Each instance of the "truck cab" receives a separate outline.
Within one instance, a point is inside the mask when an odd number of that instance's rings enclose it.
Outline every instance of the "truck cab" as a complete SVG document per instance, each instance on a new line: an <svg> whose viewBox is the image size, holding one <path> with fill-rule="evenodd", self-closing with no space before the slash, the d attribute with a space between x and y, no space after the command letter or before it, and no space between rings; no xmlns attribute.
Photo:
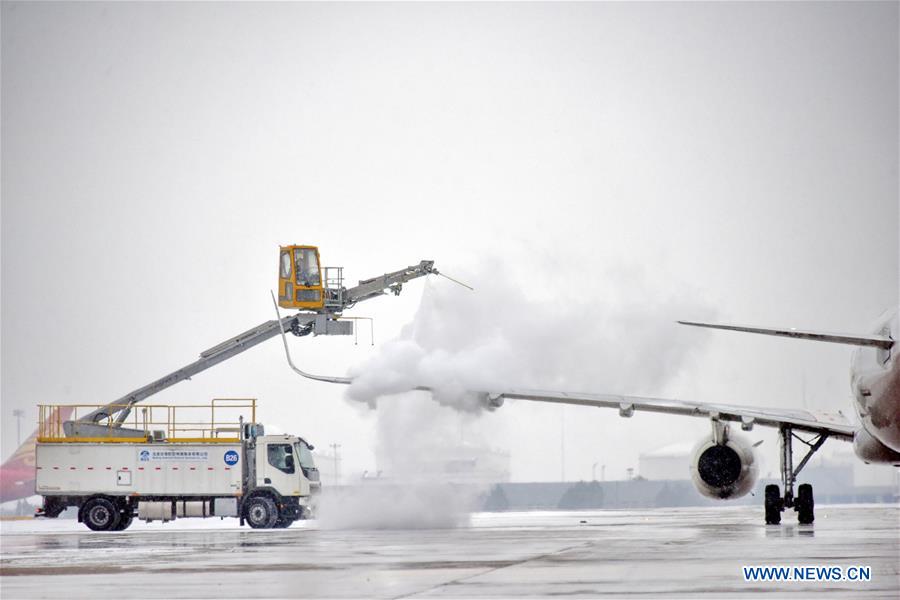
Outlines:
<svg viewBox="0 0 900 600"><path fill-rule="evenodd" d="M310 517L314 511L314 506L321 484L312 454L313 447L302 438L290 435L263 435L252 439L248 445L248 456L256 456L251 460L246 461L245 489L249 491L243 502L242 518L255 528L279 527L281 523Z"/></svg>
<svg viewBox="0 0 900 600"><path fill-rule="evenodd" d="M258 438L256 451L255 480L253 487L258 489L271 488L286 496L308 496L314 483L318 485L318 473L313 462L309 447L303 439L284 434L283 436L266 436Z"/></svg>

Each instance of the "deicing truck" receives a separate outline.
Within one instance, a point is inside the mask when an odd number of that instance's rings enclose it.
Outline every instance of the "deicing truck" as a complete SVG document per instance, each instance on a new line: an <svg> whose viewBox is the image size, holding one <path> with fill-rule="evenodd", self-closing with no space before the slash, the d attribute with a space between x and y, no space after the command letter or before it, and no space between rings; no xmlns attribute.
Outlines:
<svg viewBox="0 0 900 600"><path fill-rule="evenodd" d="M345 287L342 267L320 267L318 247L306 245L281 246L278 255L278 288L276 306L300 312L263 323L200 353L200 358L105 405L77 414L78 407L40 406L41 416L36 447L36 493L44 497L44 504L35 515L54 518L69 506L78 507L78 519L94 531L125 530L135 518L166 521L186 517L235 517L255 528L285 527L311 513L320 483L308 443L298 436L266 435L255 419L255 400L249 404L253 417L224 427L221 416L229 403L223 400L213 402L208 424L175 420L175 413L188 407L137 405L150 397L286 331L298 336L353 335L353 322L342 314L360 302L391 293L397 296L406 282L431 274L442 275L429 260ZM166 411L166 419L153 418Z"/></svg>
<svg viewBox="0 0 900 600"><path fill-rule="evenodd" d="M166 521L189 517L237 517L254 528L281 528L310 515L320 485L310 446L303 438L291 435L264 435L261 425L239 421L236 427L224 426L220 416L217 423L181 422L170 418L163 429L152 429L160 423L149 419L144 439L132 437L74 438L52 435L61 428L52 420L56 407L41 407L41 412L50 416L41 420L41 439L36 446L36 492L45 497L41 516L54 517L70 506L78 507L78 520L94 531L114 531L127 529L134 517L148 521ZM140 414L145 415L164 409L171 415L190 407L143 407ZM213 401L212 410L236 409L233 403L223 408L221 401ZM255 413L255 401L248 401L247 406ZM202 428L204 436L195 436Z"/></svg>

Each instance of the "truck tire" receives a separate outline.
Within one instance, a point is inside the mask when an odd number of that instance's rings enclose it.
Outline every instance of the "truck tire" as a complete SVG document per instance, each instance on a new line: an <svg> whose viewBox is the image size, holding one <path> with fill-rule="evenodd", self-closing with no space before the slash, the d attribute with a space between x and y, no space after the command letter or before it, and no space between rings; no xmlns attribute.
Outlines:
<svg viewBox="0 0 900 600"><path fill-rule="evenodd" d="M244 517L251 527L257 529L267 529L275 527L279 517L277 508L274 502L269 498L265 496L257 496L250 499L246 504L244 508Z"/></svg>
<svg viewBox="0 0 900 600"><path fill-rule="evenodd" d="M88 500L82 507L80 513L80 517L83 523L90 529L94 531L107 531L114 530L119 524L121 515L114 503L107 499L102 497L95 497Z"/></svg>
<svg viewBox="0 0 900 600"><path fill-rule="evenodd" d="M280 516L277 520L274 526L276 528L288 528L293 523L295 519L289 516Z"/></svg>
<svg viewBox="0 0 900 600"><path fill-rule="evenodd" d="M133 515L129 513L122 513L118 524L114 530L117 531L122 531L128 528L132 523L133 519Z"/></svg>

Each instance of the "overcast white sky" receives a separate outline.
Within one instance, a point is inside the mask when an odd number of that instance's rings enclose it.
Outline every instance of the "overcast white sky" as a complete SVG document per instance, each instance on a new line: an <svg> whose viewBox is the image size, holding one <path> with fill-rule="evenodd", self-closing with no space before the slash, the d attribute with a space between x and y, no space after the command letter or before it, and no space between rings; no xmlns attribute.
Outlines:
<svg viewBox="0 0 900 600"><path fill-rule="evenodd" d="M606 317L590 299L613 294L621 305L643 307L674 295L721 320L861 332L898 297L898 3L375 4L70 4L2 3L2 451L5 458L15 447L15 407L27 410L30 432L38 403L107 402L194 359L198 352L271 317L278 244L317 243L326 265L342 265L352 281L427 259L478 286L503 275L515 284L494 310L554 302L569 318L576 307L588 332ZM661 327L658 340L632 340L626 323L593 354L588 347L559 378L569 387L757 405L802 406L804 383L810 407L849 409L848 347ZM558 480L560 420L566 419L567 477L588 478L593 462L608 464L607 477L621 477L640 452L705 434L705 422L643 414L626 421L607 411L517 404L467 424L473 436L510 451L515 480ZM203 402L221 396L258 396L264 420L320 444L342 443L345 474L375 467L376 417L343 399L344 390L298 379L285 365L279 342L272 341L158 396L157 402ZM413 317L427 284L445 299L466 291L442 279L408 284L402 295L361 304L353 314L376 317L376 342L388 341ZM340 374L377 352L345 338L292 340L298 362L314 371ZM659 383L641 378L640 359L652 364L662 344L697 348ZM619 390L596 389L610 352L639 358ZM584 333L567 318L547 356ZM770 458L775 447L772 433L759 433Z"/></svg>

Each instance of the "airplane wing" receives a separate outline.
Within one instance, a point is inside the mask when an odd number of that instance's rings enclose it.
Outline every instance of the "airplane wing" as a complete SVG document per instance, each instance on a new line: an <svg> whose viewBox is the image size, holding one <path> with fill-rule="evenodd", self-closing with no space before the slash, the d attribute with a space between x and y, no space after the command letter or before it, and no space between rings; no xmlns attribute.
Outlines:
<svg viewBox="0 0 900 600"><path fill-rule="evenodd" d="M867 334L865 335L822 332L816 331L804 331L791 328L773 328L753 327L740 325L718 324L688 321L677 321L681 324L699 327L761 334L777 336L862 346L871 346L883 349L890 349L896 341L887 336Z"/></svg>
<svg viewBox="0 0 900 600"><path fill-rule="evenodd" d="M857 427L849 422L842 414L822 413L800 410L789 410L774 408L763 408L713 403L702 403L659 398L617 395L534 390L505 390L490 392L475 392L483 397L488 408L497 408L502 405L504 399L512 399L619 409L620 416L629 417L636 411L714 418L725 421L740 421L743 429L750 430L755 424L774 427L789 425L794 429L811 433L822 434L852 442ZM299 369L292 360L283 327L281 333L288 365L298 374L306 378L324 382L351 385L353 378L312 374ZM408 391L433 391L429 386L416 386ZM273 302L280 321L280 314L273 295Z"/></svg>
<svg viewBox="0 0 900 600"><path fill-rule="evenodd" d="M740 422L746 430L755 425L778 427L789 424L795 430L813 433L826 433L831 437L851 441L858 427L850 422L841 414L774 408L765 408L713 403L694 402L672 399L618 395L534 390L507 390L487 394L488 405L499 407L503 399L512 399L617 409L622 417L631 417L635 411L713 418L725 421Z"/></svg>

